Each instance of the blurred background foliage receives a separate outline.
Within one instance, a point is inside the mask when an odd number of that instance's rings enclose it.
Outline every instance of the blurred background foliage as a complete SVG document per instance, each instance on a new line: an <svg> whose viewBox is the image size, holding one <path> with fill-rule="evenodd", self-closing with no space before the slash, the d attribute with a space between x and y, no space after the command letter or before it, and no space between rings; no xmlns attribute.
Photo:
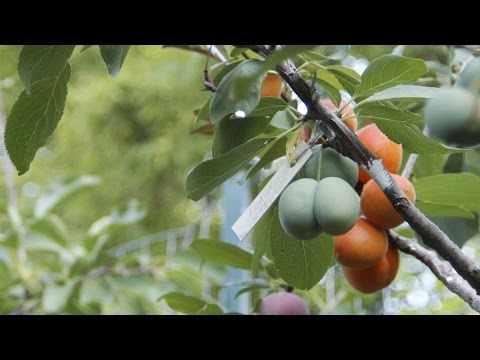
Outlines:
<svg viewBox="0 0 480 360"><path fill-rule="evenodd" d="M21 177L15 176L17 204L8 204L5 180L0 183L0 217L0 314L31 314L59 313L80 314L135 314L216 313L233 311L223 301L222 289L230 286L227 267L203 260L189 246L196 237L221 240L222 212L220 190L196 203L185 198L184 184L187 171L208 156L211 148L211 138L202 134L190 134L195 127L193 110L202 107L210 95L203 91L204 56L194 52L158 46L132 46L118 77L110 78L96 46L83 51L78 46L71 60L72 76L64 115L48 145L39 151L28 172ZM418 261L402 254L401 272L389 289L373 295L361 295L347 284L339 268L333 267L316 287L307 292L297 291L311 303L314 312L328 314L473 313L465 303L450 292ZM16 71L20 46L0 46L0 81L6 115L23 88ZM267 261L257 274L240 285L257 289L245 298L249 305L247 312L251 313L261 297L282 285ZM375 57L395 51L395 46L353 46L345 63L361 70ZM440 172L445 160L420 157L418 177ZM432 47L425 53L409 53L438 65L445 62L445 54L437 55L438 47ZM478 256L478 233L463 246L470 256ZM471 169L480 169L478 158L471 160ZM167 293L163 301L157 300Z"/></svg>

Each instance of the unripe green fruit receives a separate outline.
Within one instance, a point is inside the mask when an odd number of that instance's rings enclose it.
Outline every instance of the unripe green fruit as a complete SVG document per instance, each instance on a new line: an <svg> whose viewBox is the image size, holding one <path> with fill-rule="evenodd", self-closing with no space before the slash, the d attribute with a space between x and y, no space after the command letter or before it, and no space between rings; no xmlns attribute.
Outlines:
<svg viewBox="0 0 480 360"><path fill-rule="evenodd" d="M322 180L318 183L315 195L314 210L315 218L322 229L327 233L335 236L344 234L352 228L360 215L360 199L358 195L349 184L340 178L329 177Z"/></svg>
<svg viewBox="0 0 480 360"><path fill-rule="evenodd" d="M303 168L303 173L306 178L308 178L320 180L329 177L337 177L343 179L353 187L358 182L358 166L354 161L344 156L332 148L323 148L322 145L316 145L311 149L313 154L306 163Z"/></svg>
<svg viewBox="0 0 480 360"><path fill-rule="evenodd" d="M280 197L278 209L279 213L279 219L282 226L286 233L295 238L304 240L313 238L320 234L321 230L314 216L314 206L315 194L318 182L312 179L300 179L288 185L282 193Z"/></svg>
<svg viewBox="0 0 480 360"><path fill-rule="evenodd" d="M474 95L464 89L458 88L452 88L443 92L439 95L433 98L426 104L424 112L424 118L425 122L428 126L430 135L440 139L451 145L472 145L480 142L480 120L478 114L480 103Z"/></svg>
<svg viewBox="0 0 480 360"><path fill-rule="evenodd" d="M480 94L480 58L474 58L470 60L460 74L458 79L455 85L470 91L477 95Z"/></svg>

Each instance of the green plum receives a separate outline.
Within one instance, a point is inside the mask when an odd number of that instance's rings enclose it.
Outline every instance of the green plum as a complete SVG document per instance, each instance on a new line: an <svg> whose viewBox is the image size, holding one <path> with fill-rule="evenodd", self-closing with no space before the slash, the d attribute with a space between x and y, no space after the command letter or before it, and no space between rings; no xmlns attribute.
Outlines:
<svg viewBox="0 0 480 360"><path fill-rule="evenodd" d="M480 58L474 58L468 62L460 74L458 79L455 85L459 87L470 91L477 95L480 94Z"/></svg>
<svg viewBox="0 0 480 360"><path fill-rule="evenodd" d="M318 183L315 195L314 208L314 214L317 221L321 228L328 234L337 236L344 234L352 228L360 215L360 199L358 195L350 185L342 179L334 177L327 177Z"/></svg>
<svg viewBox="0 0 480 360"><path fill-rule="evenodd" d="M278 207L279 217L280 222L286 233L295 238L303 240L313 238L317 236L321 233L321 228L319 227L314 215L314 200L318 182L312 179L300 179L288 185L281 194Z"/></svg>
<svg viewBox="0 0 480 360"><path fill-rule="evenodd" d="M429 135L444 141L446 143L452 145L468 146L480 143L480 119L479 115L480 105L479 100L471 93L461 88L452 88L445 91L428 101L424 110L424 120L429 129Z"/></svg>
<svg viewBox="0 0 480 360"><path fill-rule="evenodd" d="M353 187L358 181L359 172L357 164L352 160L344 156L332 148L325 148L321 145L316 145L311 149L313 154L303 167L303 175L307 178L319 180L329 177L338 177L344 180Z"/></svg>

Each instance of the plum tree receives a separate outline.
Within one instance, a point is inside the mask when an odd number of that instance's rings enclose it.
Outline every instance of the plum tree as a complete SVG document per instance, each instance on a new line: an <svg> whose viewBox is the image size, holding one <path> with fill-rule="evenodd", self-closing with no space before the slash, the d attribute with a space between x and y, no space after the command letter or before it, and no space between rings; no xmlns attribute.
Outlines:
<svg viewBox="0 0 480 360"><path fill-rule="evenodd" d="M351 268L364 268L371 267L385 256L388 248L388 238L386 232L372 224L364 218L359 218L352 229L346 233L342 235L334 237L335 245L335 250L334 254L337 262L344 266Z"/></svg>
<svg viewBox="0 0 480 360"><path fill-rule="evenodd" d="M386 169L391 173L397 173L400 167L402 161L403 149L401 144L398 144L392 141L378 128L376 124L371 124L361 129L356 133L359 139L373 154L381 159ZM361 168L359 168L359 181L364 184L372 178Z"/></svg>
<svg viewBox="0 0 480 360"><path fill-rule="evenodd" d="M316 145L311 149L313 154L303 167L303 175L307 178L320 180L329 177L337 177L342 179L353 187L358 182L358 166L354 161L342 155L332 148L325 148L321 145Z"/></svg>
<svg viewBox="0 0 480 360"><path fill-rule="evenodd" d="M424 120L428 127L430 135L438 138L451 145L472 145L480 143L480 103L476 96L464 89L460 88L452 88L445 91L428 101L425 107L424 114ZM463 82L465 87L469 86L468 81L473 81L470 76Z"/></svg>
<svg viewBox="0 0 480 360"><path fill-rule="evenodd" d="M261 301L259 313L261 315L310 315L310 311L308 306L304 300L300 297L292 293L287 292L271 293Z"/></svg>
<svg viewBox="0 0 480 360"><path fill-rule="evenodd" d="M345 267L342 268L346 279L355 289L363 293L372 293L380 290L386 287L392 283L396 276L399 268L400 257L397 249L390 245L385 255L381 260L371 267L364 269L356 269Z"/></svg>
<svg viewBox="0 0 480 360"><path fill-rule="evenodd" d="M288 185L282 193L280 197L278 208L280 222L284 230L293 237L299 239L310 239L315 237L322 231L315 218L314 211L314 203L317 186L317 181L310 179L300 179Z"/></svg>
<svg viewBox="0 0 480 360"><path fill-rule="evenodd" d="M350 185L342 179L334 177L329 177L321 180L318 184L315 195L314 208L315 217L322 230L331 235L340 235L345 233L353 227L360 213L360 208L359 197Z"/></svg>
<svg viewBox="0 0 480 360"><path fill-rule="evenodd" d="M384 193L376 183L372 179L365 184L360 199L360 204L362 212L370 222L383 229L389 229L398 226L403 222L403 218L395 209ZM391 174L391 175L396 183L405 193L410 200L410 201L415 202L416 198L415 190L411 182L404 177L396 174Z"/></svg>
<svg viewBox="0 0 480 360"><path fill-rule="evenodd" d="M274 72L269 72L263 82L261 91L260 96L263 97L279 97L281 96L282 86L282 80L280 76L276 73Z"/></svg>

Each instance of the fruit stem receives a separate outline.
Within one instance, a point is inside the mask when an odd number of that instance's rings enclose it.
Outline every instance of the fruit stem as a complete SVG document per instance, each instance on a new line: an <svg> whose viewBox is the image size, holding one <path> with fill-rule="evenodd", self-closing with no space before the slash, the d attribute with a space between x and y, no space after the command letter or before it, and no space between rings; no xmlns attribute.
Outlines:
<svg viewBox="0 0 480 360"><path fill-rule="evenodd" d="M337 113L339 114L339 117L342 117L342 114L343 112L346 108L348 106L353 102L353 98L350 99L350 100L345 103L342 107L338 109Z"/></svg>

